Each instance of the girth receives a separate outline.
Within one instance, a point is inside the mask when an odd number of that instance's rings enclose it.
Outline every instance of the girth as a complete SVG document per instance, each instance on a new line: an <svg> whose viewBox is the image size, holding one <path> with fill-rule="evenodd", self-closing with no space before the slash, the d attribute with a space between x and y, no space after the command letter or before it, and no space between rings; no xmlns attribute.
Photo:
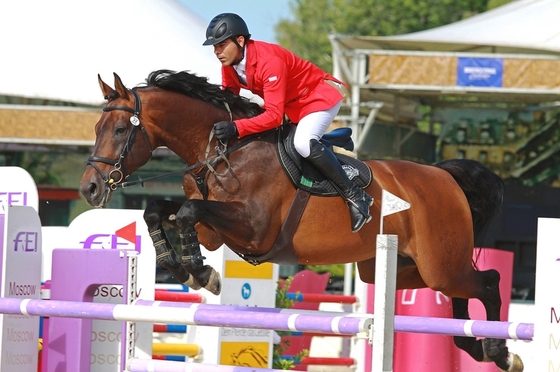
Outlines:
<svg viewBox="0 0 560 372"><path fill-rule="evenodd" d="M311 175L304 173L305 160L296 152L293 146L293 137L295 130L294 126L285 124L278 130L277 139L277 152L283 168L297 190L289 210L274 244L267 253L259 256L248 254L237 254L242 258L253 265L257 265L266 262L271 262L283 265L295 265L299 263L299 258L293 246L293 237L303 214L311 194L325 196L335 196L339 195L330 182L316 172ZM342 154L335 154L351 179L358 187L365 188L369 186L373 179L373 175L371 169L361 161ZM341 139L345 145L353 147L353 143L346 138ZM336 143L337 138L331 136L327 141ZM309 180L313 178L316 180L304 184L301 180Z"/></svg>

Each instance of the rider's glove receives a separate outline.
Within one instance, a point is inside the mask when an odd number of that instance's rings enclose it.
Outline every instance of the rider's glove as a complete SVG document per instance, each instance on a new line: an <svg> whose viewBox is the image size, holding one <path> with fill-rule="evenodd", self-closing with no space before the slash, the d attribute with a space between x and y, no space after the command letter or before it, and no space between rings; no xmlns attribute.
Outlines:
<svg viewBox="0 0 560 372"><path fill-rule="evenodd" d="M217 139L221 140L222 141L226 141L231 137L237 134L237 128L234 122L228 121L221 121L216 123L215 123L213 127L213 131Z"/></svg>

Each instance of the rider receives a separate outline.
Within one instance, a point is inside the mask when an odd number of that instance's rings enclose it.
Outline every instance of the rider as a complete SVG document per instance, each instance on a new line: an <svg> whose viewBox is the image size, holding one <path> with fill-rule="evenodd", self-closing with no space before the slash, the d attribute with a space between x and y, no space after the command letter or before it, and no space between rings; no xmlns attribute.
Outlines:
<svg viewBox="0 0 560 372"><path fill-rule="evenodd" d="M298 57L291 52L275 44L252 40L245 21L236 14L223 12L212 19L206 31L206 40L202 45L212 45L216 56L222 64L222 87L239 94L241 87L259 96L264 100L264 112L256 117L215 123L213 130L218 139L224 141L235 135L240 138L250 134L261 132L281 126L284 112L292 122L297 123L294 141L295 148L299 154L310 162L337 187L349 206L353 233L359 231L363 225L371 220L369 209L373 202L373 198L354 185L332 152L319 141L338 112L343 98L340 88L343 83L311 63Z"/></svg>

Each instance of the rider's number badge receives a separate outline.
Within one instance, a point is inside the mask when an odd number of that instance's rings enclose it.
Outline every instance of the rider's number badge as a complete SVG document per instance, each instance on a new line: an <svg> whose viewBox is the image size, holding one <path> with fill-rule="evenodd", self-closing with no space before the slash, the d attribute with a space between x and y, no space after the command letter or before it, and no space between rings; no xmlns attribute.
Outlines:
<svg viewBox="0 0 560 372"><path fill-rule="evenodd" d="M135 126L139 126L140 122L138 117L136 116L132 116L130 119L131 124Z"/></svg>

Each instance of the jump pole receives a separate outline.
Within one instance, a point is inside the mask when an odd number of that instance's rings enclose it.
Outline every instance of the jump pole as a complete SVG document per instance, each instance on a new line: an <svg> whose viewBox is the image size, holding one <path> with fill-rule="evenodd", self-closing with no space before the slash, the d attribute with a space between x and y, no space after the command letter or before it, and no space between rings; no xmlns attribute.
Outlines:
<svg viewBox="0 0 560 372"><path fill-rule="evenodd" d="M276 308L246 309L224 305L205 305L214 307L200 307L192 303L192 307L178 306L174 303L159 303L155 301L139 300L131 304L93 303L83 302L13 298L0 298L0 313L83 319L93 319L129 322L167 322L178 324L259 329L268 329L284 331L318 332L329 334L354 334L364 333L370 329L371 319L368 314L349 314L308 310L302 313L286 312ZM397 316L395 322L395 331L400 332L427 333L463 336L531 340L533 336L533 324L490 321L448 319L406 316Z"/></svg>
<svg viewBox="0 0 560 372"><path fill-rule="evenodd" d="M529 341L533 339L534 325L530 323L508 322L458 319L415 316L394 315L394 330L398 332L438 334L453 336L483 337L525 340ZM356 313L332 312L309 310L300 310L273 308L261 308L224 305L179 303L144 300L140 299L135 301L135 305L158 307L191 308L220 311L232 314L239 312L259 312L267 314L281 313L296 316L306 314L331 316L335 319L342 317L352 317L369 320L362 327L367 328L371 322L370 314Z"/></svg>
<svg viewBox="0 0 560 372"><path fill-rule="evenodd" d="M178 324L256 329L330 333L335 334L355 334L364 332L371 326L370 318L350 316L324 315L320 312L299 314L295 313L267 312L259 311L243 311L233 312L229 310L207 309L194 307L190 308L173 306L147 306L131 304L118 304L48 300L50 301L16 298L1 298L0 303L0 313L69 318L76 319L88 319L109 320L127 322L162 322Z"/></svg>
<svg viewBox="0 0 560 372"><path fill-rule="evenodd" d="M370 343L373 347L372 371L388 372L392 372L393 365L394 329L396 278L397 244L397 236L378 234L376 244L376 264L374 302L374 325L370 331Z"/></svg>
<svg viewBox="0 0 560 372"><path fill-rule="evenodd" d="M369 335L369 343L373 346L372 371L387 372L393 372L394 325L395 317L396 276L398 245L397 235L383 235L383 220L385 216L411 208L409 203L382 189L380 224L380 233L377 237L376 244L376 253L374 307L375 321Z"/></svg>

